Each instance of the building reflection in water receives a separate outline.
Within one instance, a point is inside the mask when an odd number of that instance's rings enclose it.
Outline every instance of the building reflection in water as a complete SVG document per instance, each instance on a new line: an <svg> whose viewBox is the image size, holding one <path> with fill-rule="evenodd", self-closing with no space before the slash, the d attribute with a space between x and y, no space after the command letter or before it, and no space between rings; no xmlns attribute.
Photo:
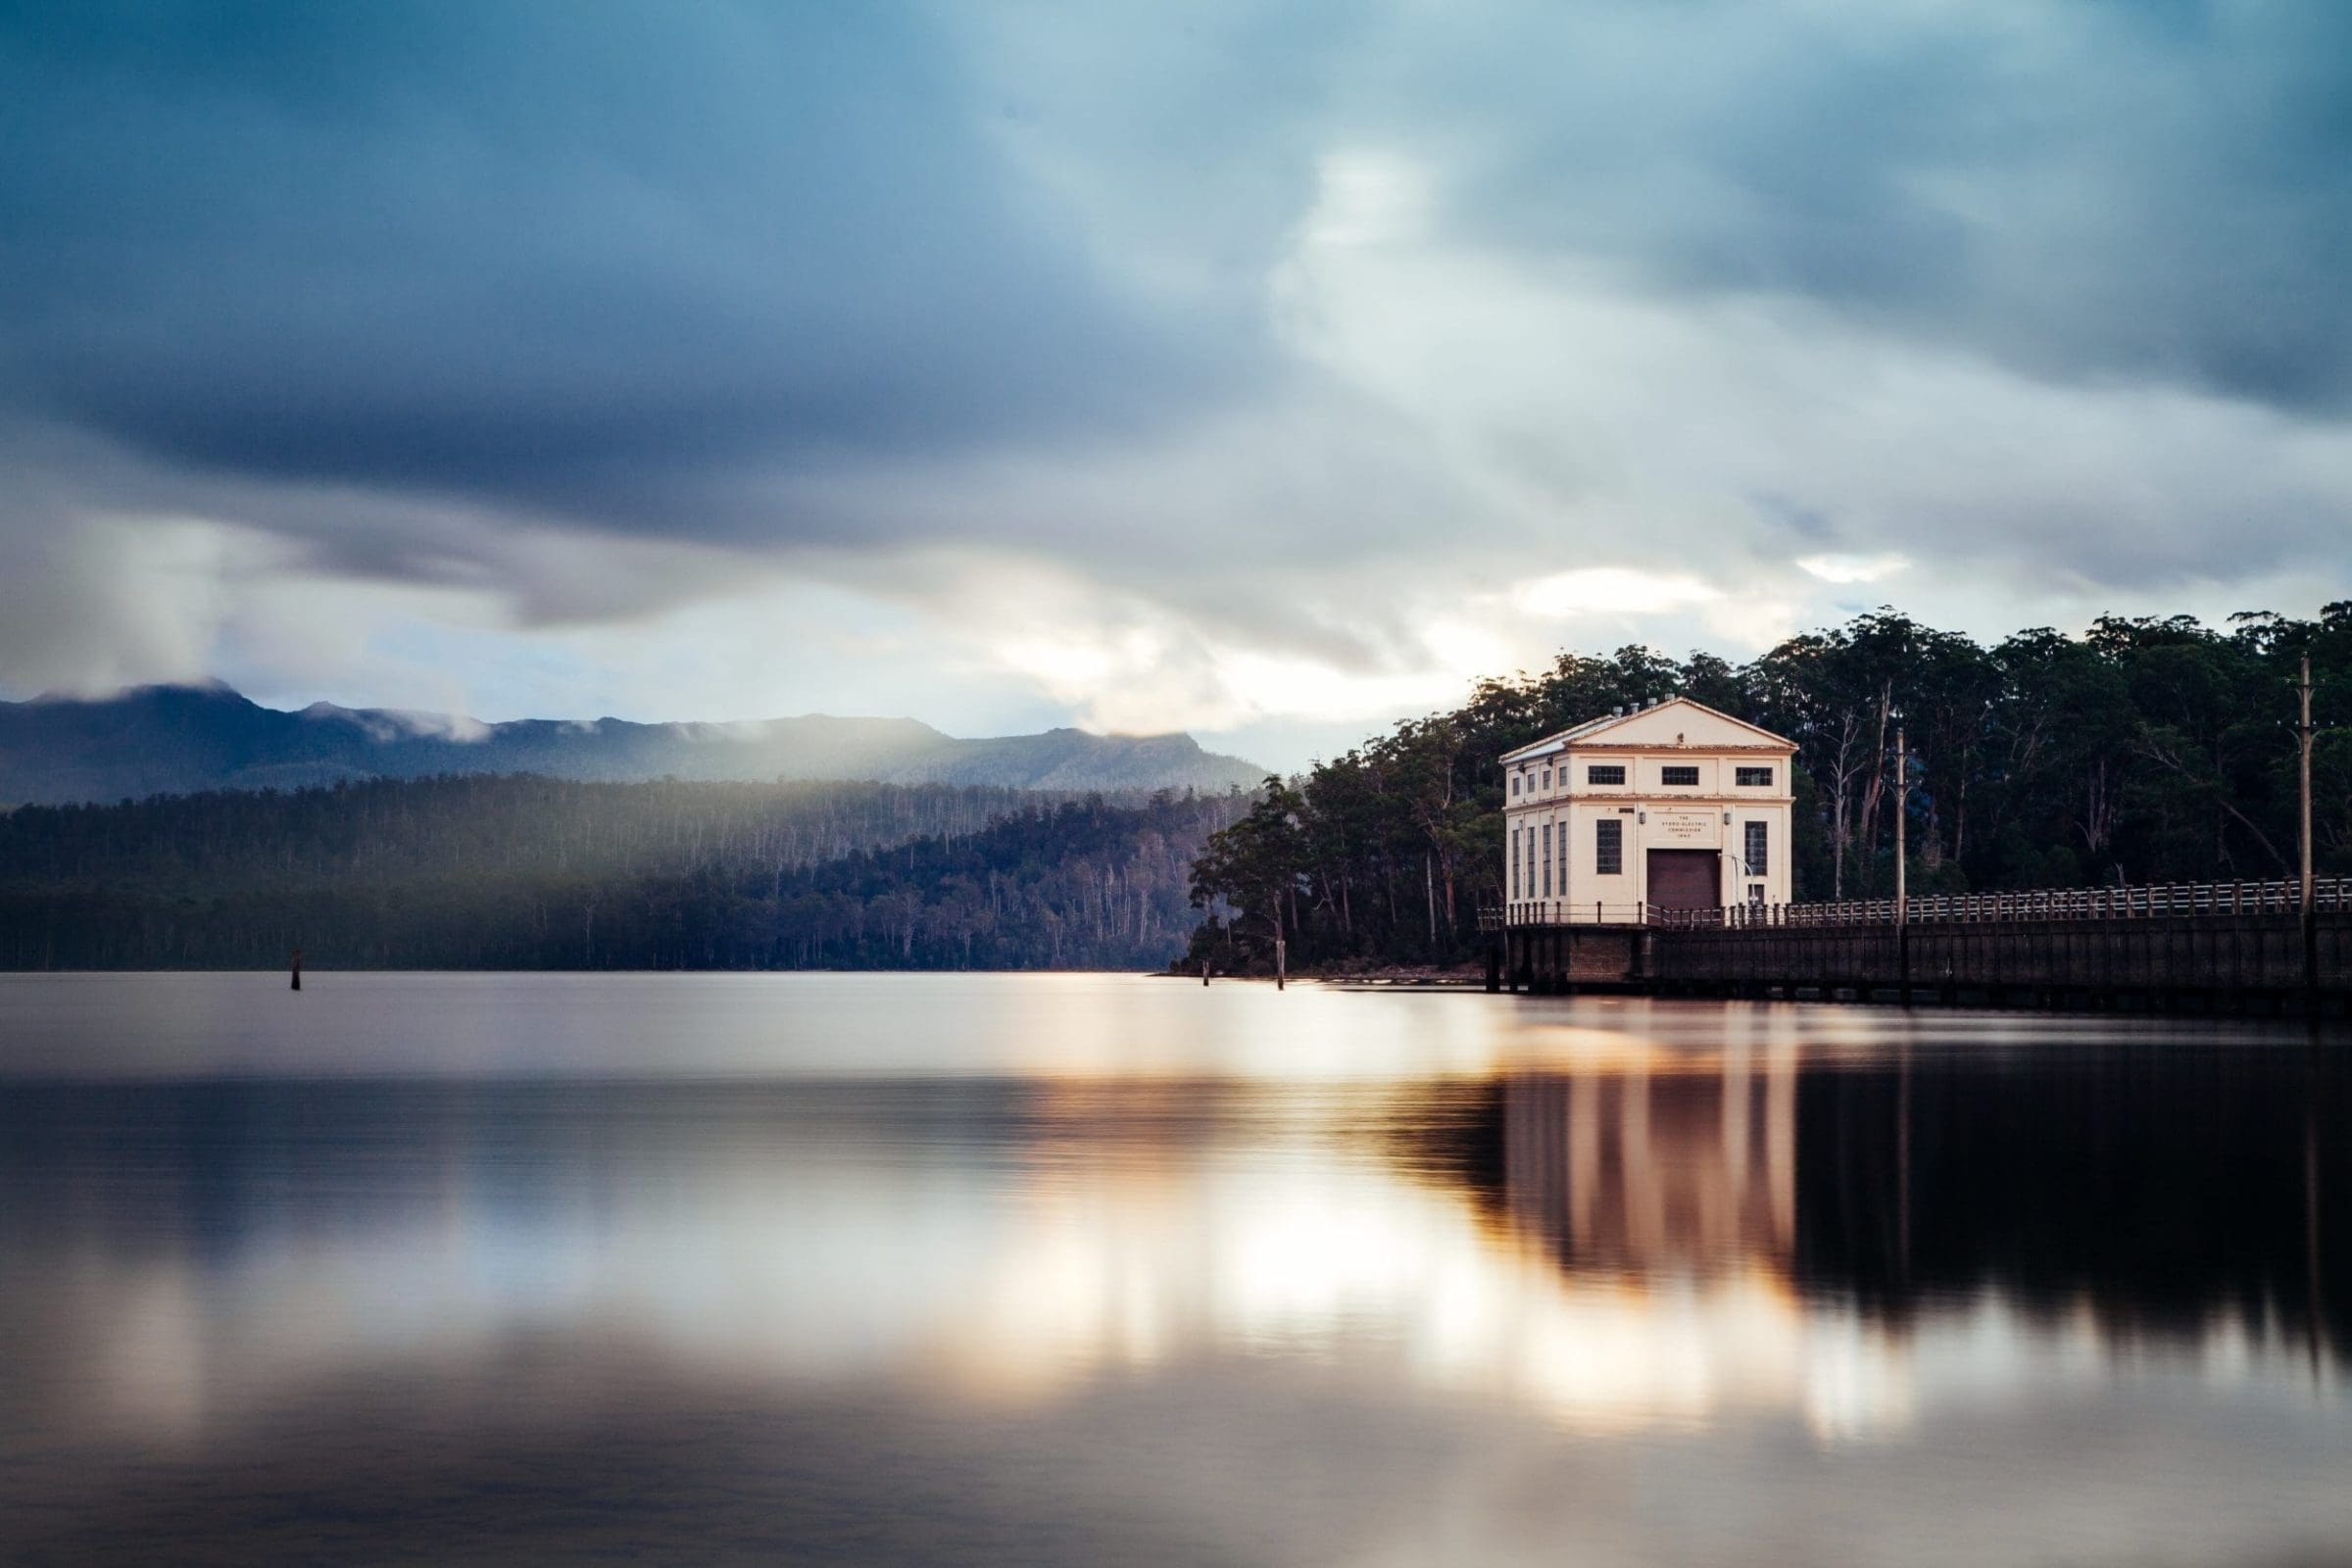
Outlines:
<svg viewBox="0 0 2352 1568"><path fill-rule="evenodd" d="M1544 1239L1571 1271L1653 1276L1715 1273L1755 1264L1786 1276L1793 1251L1797 1218L1797 1058L1794 1044L1785 1043L1760 1054L1741 1045L1697 1068L1645 1062L1615 1072L1516 1074L1503 1081L1501 1096L1504 1193L1511 1220L1525 1235Z"/></svg>

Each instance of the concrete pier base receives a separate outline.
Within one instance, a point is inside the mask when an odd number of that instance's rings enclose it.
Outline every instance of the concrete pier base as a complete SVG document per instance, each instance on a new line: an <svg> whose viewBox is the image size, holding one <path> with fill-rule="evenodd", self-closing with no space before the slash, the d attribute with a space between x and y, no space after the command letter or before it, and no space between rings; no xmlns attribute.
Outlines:
<svg viewBox="0 0 2352 1568"><path fill-rule="evenodd" d="M1505 931L1501 961L1518 989L1541 995L1608 990L1669 996L1819 998L1909 1004L2177 1014L2340 1017L2352 1015L2352 910L2322 911L2308 926L2293 912L2059 920L2007 920L1938 924L1705 928L1597 924L1513 927Z"/></svg>

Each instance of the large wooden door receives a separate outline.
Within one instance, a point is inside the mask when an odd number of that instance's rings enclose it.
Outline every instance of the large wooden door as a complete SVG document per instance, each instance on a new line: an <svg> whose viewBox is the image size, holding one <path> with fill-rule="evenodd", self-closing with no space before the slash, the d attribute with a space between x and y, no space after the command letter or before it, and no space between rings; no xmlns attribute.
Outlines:
<svg viewBox="0 0 2352 1568"><path fill-rule="evenodd" d="M1719 881L1721 856L1715 851L1665 850L1651 849L1646 853L1647 904L1668 908L1712 908L1720 906Z"/></svg>

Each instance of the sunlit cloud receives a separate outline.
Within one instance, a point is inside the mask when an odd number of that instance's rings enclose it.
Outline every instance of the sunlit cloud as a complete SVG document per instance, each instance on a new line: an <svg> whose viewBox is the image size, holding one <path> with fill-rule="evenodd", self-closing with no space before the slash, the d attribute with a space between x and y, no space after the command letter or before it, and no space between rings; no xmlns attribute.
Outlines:
<svg viewBox="0 0 2352 1568"><path fill-rule="evenodd" d="M1594 611L1643 614L1710 602L1723 597L1723 590L1690 575L1646 571L1629 567L1590 567L1562 572L1527 583L1516 595L1520 608L1533 614L1561 615Z"/></svg>
<svg viewBox="0 0 2352 1568"><path fill-rule="evenodd" d="M1823 581L1835 584L1874 583L1907 570L1910 559L1900 554L1858 555L1830 553L1799 558L1795 564L1804 571Z"/></svg>
<svg viewBox="0 0 2352 1568"><path fill-rule="evenodd" d="M1301 240L1308 248L1385 245L1420 238L1430 218L1430 183L1423 166L1405 157L1360 149L1329 153L1318 163L1316 198L1303 222Z"/></svg>

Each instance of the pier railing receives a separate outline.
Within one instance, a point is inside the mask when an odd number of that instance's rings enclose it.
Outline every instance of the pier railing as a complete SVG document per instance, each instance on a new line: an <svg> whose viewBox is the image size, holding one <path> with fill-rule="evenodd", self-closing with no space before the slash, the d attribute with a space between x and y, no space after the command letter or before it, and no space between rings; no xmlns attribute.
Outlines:
<svg viewBox="0 0 2352 1568"><path fill-rule="evenodd" d="M2139 919L2168 917L2296 913L2300 906L2300 883L2294 879L2260 881L2157 884L2090 889L2047 889L1913 897L1904 902L1903 917L1911 924L1946 924ZM1645 923L1680 928L1756 928L1889 925L1897 919L1897 901L1890 898L1785 905L1741 905L1726 908L1654 909ZM2352 878L2314 879L2315 907L2326 912L2352 908Z"/></svg>
<svg viewBox="0 0 2352 1568"><path fill-rule="evenodd" d="M1905 901L1904 918L1911 924L1940 924L2135 919L2200 915L2292 914L2300 907L2300 884L2291 878L2261 881L2158 884L2091 889L2045 889L1913 897ZM1743 904L1721 908L1673 908L1634 902L1552 900L1516 901L1479 909L1479 929L1489 932L1509 927L1574 925L1641 925L1682 929L1747 929L1889 925L1896 921L1896 900L1886 898L1781 905ZM2352 910L2352 876L2315 879L2315 908L2324 911Z"/></svg>
<svg viewBox="0 0 2352 1568"><path fill-rule="evenodd" d="M1480 930L1492 931L1505 927L1580 924L1638 925L1661 923L1656 918L1662 911L1656 906L1635 902L1549 900L1515 901L1503 906L1484 906L1479 910Z"/></svg>

